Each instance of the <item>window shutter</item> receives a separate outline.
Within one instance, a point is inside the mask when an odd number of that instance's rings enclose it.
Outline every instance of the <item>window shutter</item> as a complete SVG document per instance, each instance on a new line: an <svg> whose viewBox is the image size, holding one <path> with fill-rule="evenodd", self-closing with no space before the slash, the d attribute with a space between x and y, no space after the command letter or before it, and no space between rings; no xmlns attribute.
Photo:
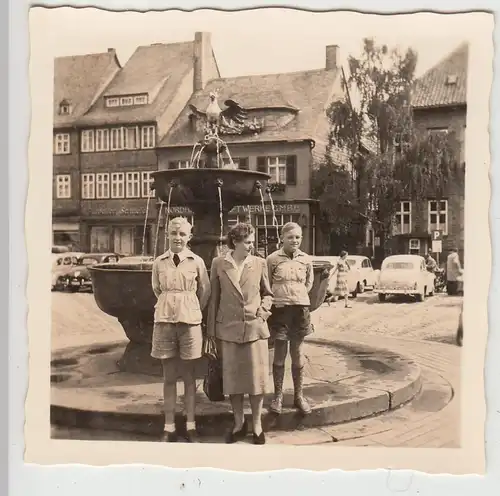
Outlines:
<svg viewBox="0 0 500 496"><path fill-rule="evenodd" d="M289 185L296 185L297 183L297 173L296 156L294 155L289 155L291 156L287 156L286 163L286 184Z"/></svg>
<svg viewBox="0 0 500 496"><path fill-rule="evenodd" d="M264 173L268 173L267 167L267 163L266 157L262 156L258 156L260 157L257 157L257 171L260 172Z"/></svg>
<svg viewBox="0 0 500 496"><path fill-rule="evenodd" d="M239 168L242 170L249 170L249 165L248 158L240 158L239 161Z"/></svg>
<svg viewBox="0 0 500 496"><path fill-rule="evenodd" d="M168 169L177 169L177 161L170 161L168 164Z"/></svg>

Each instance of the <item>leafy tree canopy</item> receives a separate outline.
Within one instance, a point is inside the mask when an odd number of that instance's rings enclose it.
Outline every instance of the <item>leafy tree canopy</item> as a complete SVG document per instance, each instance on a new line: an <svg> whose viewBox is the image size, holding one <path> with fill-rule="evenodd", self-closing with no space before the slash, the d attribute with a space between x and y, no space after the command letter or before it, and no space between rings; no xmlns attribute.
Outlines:
<svg viewBox="0 0 500 496"><path fill-rule="evenodd" d="M415 84L414 75L418 56L411 48L402 53L398 48L390 49L385 45L377 45L373 39L364 39L361 57L348 57L349 76L343 80L346 98L333 102L327 111L330 127L329 141L324 159L313 175L313 195L320 200L322 222L328 224L330 229L339 232L346 232L353 221L361 217L377 224L383 230L389 233L396 202L402 199L442 195L450 179L462 172L458 162L459 144L459 130L450 129L446 132L430 132L415 125L410 104L411 91ZM354 175L341 173L332 158L332 149L344 150Z"/></svg>

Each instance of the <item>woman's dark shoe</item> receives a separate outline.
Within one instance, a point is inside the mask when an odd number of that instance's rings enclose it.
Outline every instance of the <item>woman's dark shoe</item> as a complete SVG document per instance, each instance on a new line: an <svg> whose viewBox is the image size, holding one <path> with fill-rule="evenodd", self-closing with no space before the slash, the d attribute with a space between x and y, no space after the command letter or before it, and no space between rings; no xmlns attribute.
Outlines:
<svg viewBox="0 0 500 496"><path fill-rule="evenodd" d="M245 438L248 432L248 425L246 419L243 424L241 429L235 432L231 431L227 433L226 438L226 444L232 444L242 440Z"/></svg>
<svg viewBox="0 0 500 496"><path fill-rule="evenodd" d="M261 433L257 435L254 431L253 436L253 444L260 445L264 445L266 441L264 431L261 431Z"/></svg>
<svg viewBox="0 0 500 496"><path fill-rule="evenodd" d="M163 442L170 442L170 443L174 442L178 442L178 436L177 432L170 432L164 431L162 435L161 440Z"/></svg>

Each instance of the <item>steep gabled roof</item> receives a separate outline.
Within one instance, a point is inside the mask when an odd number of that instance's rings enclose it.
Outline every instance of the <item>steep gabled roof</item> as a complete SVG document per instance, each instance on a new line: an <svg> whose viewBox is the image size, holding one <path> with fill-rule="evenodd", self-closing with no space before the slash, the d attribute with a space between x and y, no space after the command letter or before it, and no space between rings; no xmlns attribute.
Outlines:
<svg viewBox="0 0 500 496"><path fill-rule="evenodd" d="M99 125L155 121L159 118L176 93L182 81L193 68L193 60L194 42L181 42L180 43L162 44L158 43L151 45L138 47L126 64L109 85L87 114L79 120L79 125ZM120 96L145 93L149 95L149 104L126 107L105 107L105 96Z"/></svg>
<svg viewBox="0 0 500 496"><path fill-rule="evenodd" d="M104 53L59 57L54 59L54 99L53 103L54 127L61 127L71 125L87 111L112 77L120 68L115 52L112 50ZM60 115L60 105L63 101L71 106L70 114Z"/></svg>
<svg viewBox="0 0 500 496"><path fill-rule="evenodd" d="M195 93L174 123L171 129L161 141L159 147L184 146L192 146L199 138L194 131L189 118L191 112L189 106L191 104L204 111L208 104L210 92L217 90L221 107L226 99L231 98L247 109L268 112L278 111L290 114L286 124L266 129L257 134L223 136L225 141L238 143L305 140L314 139L318 123L321 119L325 119L325 111L332 98L335 99L334 90L337 85L340 90L339 78L340 70L314 70L279 74L257 75L215 79L209 82L204 90Z"/></svg>
<svg viewBox="0 0 500 496"><path fill-rule="evenodd" d="M426 108L443 106L462 105L466 104L467 94L468 44L464 43L455 50L444 59L425 73L422 77L417 80L412 97L412 106L415 108Z"/></svg>

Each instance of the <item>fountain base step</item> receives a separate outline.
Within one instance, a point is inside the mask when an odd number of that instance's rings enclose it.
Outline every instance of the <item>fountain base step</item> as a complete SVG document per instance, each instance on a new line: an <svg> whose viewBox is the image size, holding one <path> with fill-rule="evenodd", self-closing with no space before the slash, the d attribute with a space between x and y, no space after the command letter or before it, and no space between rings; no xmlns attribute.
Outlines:
<svg viewBox="0 0 500 496"><path fill-rule="evenodd" d="M421 388L420 368L413 362L395 353L350 343L338 342L321 343L309 339L305 345L307 364L305 369L304 392L312 407L312 414L304 417L293 408L293 386L290 374L290 363L286 365L284 409L280 417L268 412L263 415L264 430L287 430L333 424L355 420L394 409L412 399ZM125 343L111 343L97 348L81 347L62 351L54 355L52 362L51 387L51 423L60 425L131 432L146 434L160 434L163 428L162 385L160 378L150 375L121 372L117 365L123 354ZM221 435L232 425L230 401L211 403L203 394L201 378L197 382L197 425L201 435ZM182 412L183 384L179 380L178 387L177 421L180 427L184 421ZM265 396L265 409L269 406L272 394ZM270 389L272 392L272 381L270 376Z"/></svg>

